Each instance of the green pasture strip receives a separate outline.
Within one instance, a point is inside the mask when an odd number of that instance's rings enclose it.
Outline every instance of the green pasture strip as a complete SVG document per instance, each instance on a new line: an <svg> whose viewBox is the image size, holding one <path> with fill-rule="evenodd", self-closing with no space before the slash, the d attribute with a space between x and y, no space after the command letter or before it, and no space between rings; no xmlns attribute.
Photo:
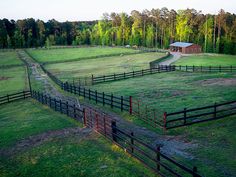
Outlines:
<svg viewBox="0 0 236 177"><path fill-rule="evenodd" d="M0 68L6 67L7 69L7 67L16 66L23 65L22 61L18 58L17 53L14 51L10 52L0 52Z"/></svg>
<svg viewBox="0 0 236 177"><path fill-rule="evenodd" d="M28 49L27 52L32 56L39 62L41 63L54 62L63 62L69 60L79 59L91 57L95 57L107 55L120 54L136 53L140 52L139 50L135 50L126 48L122 48L102 47L88 47L86 48L74 48L58 49L42 50L32 49Z"/></svg>
<svg viewBox="0 0 236 177"><path fill-rule="evenodd" d="M232 66L236 66L236 55L229 55L207 54L202 54L200 55L184 56L174 63L172 64L177 65L184 65L193 66L191 65L200 66Z"/></svg>
<svg viewBox="0 0 236 177"><path fill-rule="evenodd" d="M21 91L28 88L28 83L27 79L26 68L23 66L18 66L20 67L8 68L4 68L6 69L0 68L0 95L4 95Z"/></svg>
<svg viewBox="0 0 236 177"><path fill-rule="evenodd" d="M52 130L57 130L70 127L75 127L79 125L76 121L61 114L56 112L45 106L43 106L39 103L35 101L30 99L25 99L27 100L18 101L0 106L0 140L1 138L0 144L0 148L8 147L20 140L28 137L32 135L40 134L41 133Z"/></svg>
<svg viewBox="0 0 236 177"><path fill-rule="evenodd" d="M60 79L65 80L63 81L70 79L72 80L72 78L76 79L84 77L91 77L92 74L96 75L95 76L111 74L115 73L130 72L130 71L144 69L149 68L149 63L152 61L162 57L166 54L162 53L142 53L144 54L127 55L116 57L110 57L100 58L87 60L83 60L76 62L66 63L51 64L45 65L46 68Z"/></svg>
<svg viewBox="0 0 236 177"><path fill-rule="evenodd" d="M109 143L106 139L94 133L84 138L82 138L77 135L53 139L40 145L8 159L4 157L0 158L0 164L1 174L6 177L11 176L17 176L17 175L30 177L53 176L61 177L68 176L88 176L92 177L103 176L122 177L126 176L133 177L152 177L156 176L153 172L143 166L140 162L129 156L122 150L116 146Z"/></svg>
<svg viewBox="0 0 236 177"><path fill-rule="evenodd" d="M183 110L183 108L191 108L200 107L217 103L234 100L236 99L235 84L235 78L234 74L220 73L208 74L194 73L174 72L169 73L162 73L151 75L146 76L139 78L130 79L119 81L113 82L94 85L92 88L101 92L109 93L113 93L115 95L132 96L134 100L139 100L150 108L157 110L161 119L162 119L162 113L166 111L168 113L176 111Z"/></svg>

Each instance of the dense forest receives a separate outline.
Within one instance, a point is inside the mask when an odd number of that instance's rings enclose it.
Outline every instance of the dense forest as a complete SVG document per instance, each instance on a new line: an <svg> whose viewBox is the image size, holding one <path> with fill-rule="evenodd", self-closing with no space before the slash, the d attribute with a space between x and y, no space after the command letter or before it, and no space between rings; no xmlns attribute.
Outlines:
<svg viewBox="0 0 236 177"><path fill-rule="evenodd" d="M103 18L99 21L83 22L59 22L54 19L44 23L42 20L36 20L31 18L17 21L5 19L0 19L0 48L16 48L39 47L55 45L107 45L111 46L120 45L118 46L126 45L164 48L168 48L169 44L175 41L182 41L200 44L205 52L210 52L232 54L236 54L236 15L220 10L217 15L208 14L204 14L194 9L178 10L180 11L170 10L166 8L160 9L152 9L151 11L145 10L141 12L135 10L129 15L125 13L119 13L103 14Z"/></svg>

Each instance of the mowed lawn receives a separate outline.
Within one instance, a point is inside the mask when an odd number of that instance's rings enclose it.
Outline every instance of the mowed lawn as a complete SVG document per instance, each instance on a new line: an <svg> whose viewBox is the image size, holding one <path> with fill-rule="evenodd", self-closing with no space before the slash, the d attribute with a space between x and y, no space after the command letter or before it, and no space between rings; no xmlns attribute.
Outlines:
<svg viewBox="0 0 236 177"><path fill-rule="evenodd" d="M208 54L205 54L201 55L196 55L188 56L184 56L173 64L178 65L188 65L193 66L191 65L200 66L236 66L236 55L232 55Z"/></svg>
<svg viewBox="0 0 236 177"><path fill-rule="evenodd" d="M12 93L20 91L23 91L24 89L28 89L28 83L27 78L26 71L25 67L21 66L17 67L7 68L0 68L0 95L3 95Z"/></svg>
<svg viewBox="0 0 236 177"><path fill-rule="evenodd" d="M0 52L0 67L3 66L18 65L22 64L23 66L23 63L18 57L16 53L17 52L13 52L14 51L10 52Z"/></svg>
<svg viewBox="0 0 236 177"><path fill-rule="evenodd" d="M149 64L150 62L162 57L166 54L164 53L144 53L142 54L128 55L120 56L108 57L93 59L82 60L77 62L60 63L56 64L48 64L46 65L46 69L47 69L61 79L64 80L73 79L71 78L77 79L83 77L91 77L92 74L96 76L111 74L116 73L131 72L129 71L144 69L149 68Z"/></svg>
<svg viewBox="0 0 236 177"><path fill-rule="evenodd" d="M39 62L63 62L69 60L74 60L78 59L79 60L85 58L93 57L97 57L105 55L120 54L132 53L136 53L140 51L136 50L135 50L127 48L121 48L103 47L86 47L82 48L74 48L58 49L42 50L34 49L30 49L26 51L31 55Z"/></svg>
<svg viewBox="0 0 236 177"><path fill-rule="evenodd" d="M17 176L33 177L50 176L56 176L60 177L69 176L118 176L116 177L131 176L135 177L138 176L155 176L153 172L143 166L140 162L129 156L122 150L105 139L101 136L84 128L82 133L68 133L70 129L79 128L80 124L74 120L59 113L55 112L31 99L27 101L20 101L0 106L0 176L8 177ZM62 133L58 135L54 134L53 132Z"/></svg>

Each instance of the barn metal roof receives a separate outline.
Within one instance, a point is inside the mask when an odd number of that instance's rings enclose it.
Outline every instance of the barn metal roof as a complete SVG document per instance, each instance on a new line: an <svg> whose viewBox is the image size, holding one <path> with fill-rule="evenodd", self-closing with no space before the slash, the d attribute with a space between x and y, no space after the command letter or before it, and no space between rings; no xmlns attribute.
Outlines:
<svg viewBox="0 0 236 177"><path fill-rule="evenodd" d="M188 47L194 44L192 43L180 42L176 42L171 44L170 45L170 46L179 47Z"/></svg>

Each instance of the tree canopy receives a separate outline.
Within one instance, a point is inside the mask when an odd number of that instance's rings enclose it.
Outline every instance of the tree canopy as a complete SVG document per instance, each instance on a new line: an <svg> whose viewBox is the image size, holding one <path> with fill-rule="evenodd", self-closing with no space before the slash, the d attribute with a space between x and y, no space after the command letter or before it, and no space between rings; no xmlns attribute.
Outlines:
<svg viewBox="0 0 236 177"><path fill-rule="evenodd" d="M210 52L232 54L236 54L236 15L220 10L218 14L202 14L201 11L197 11L194 9L188 9L176 11L163 8L159 9L145 10L141 12L133 10L130 15L123 13L118 14L114 12L110 14L104 13L103 17L100 21L59 22L53 19L46 22L41 21L43 20L36 20L32 18L14 21L15 20L0 19L0 48L13 48L44 47L49 47L52 45L109 45L107 46L123 45L140 46L149 47L168 48L169 44L175 41L193 42L202 46L205 53L206 52Z"/></svg>

